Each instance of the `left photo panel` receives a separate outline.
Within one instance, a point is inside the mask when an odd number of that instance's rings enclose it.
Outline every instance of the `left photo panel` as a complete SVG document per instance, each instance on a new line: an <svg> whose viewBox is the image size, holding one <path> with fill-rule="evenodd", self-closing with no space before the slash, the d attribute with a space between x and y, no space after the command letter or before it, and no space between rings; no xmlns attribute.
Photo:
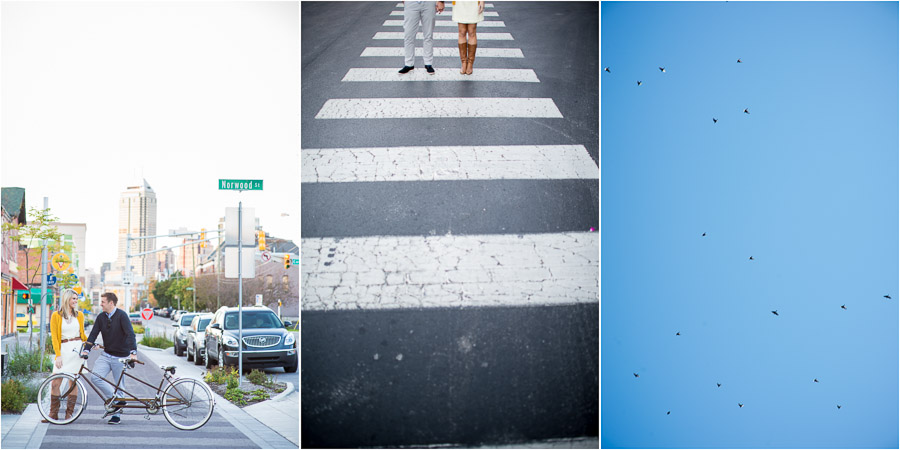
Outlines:
<svg viewBox="0 0 900 450"><path fill-rule="evenodd" d="M299 448L299 398L300 86L299 2L136 1L120 2L60 2L1 2L0 9L0 186L2 190L2 299L2 448Z"/></svg>

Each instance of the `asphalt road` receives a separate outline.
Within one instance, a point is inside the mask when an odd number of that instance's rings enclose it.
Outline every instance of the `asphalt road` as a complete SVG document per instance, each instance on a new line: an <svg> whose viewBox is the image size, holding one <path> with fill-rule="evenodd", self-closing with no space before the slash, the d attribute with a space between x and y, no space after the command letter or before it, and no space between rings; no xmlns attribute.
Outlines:
<svg viewBox="0 0 900 450"><path fill-rule="evenodd" d="M380 279L386 255L341 254L347 248L366 248L365 242L335 243L322 247L324 264L301 261L308 285L301 292L302 447L414 446L419 445L502 445L549 439L598 436L598 370L599 303L521 306L519 299L489 307L444 307L428 294L420 301L433 307L366 309L356 302L342 303L338 292L349 296L393 286L355 286L314 288L309 285L361 278L363 274L326 274L315 270L372 263L374 280ZM402 41L372 39L377 33L402 31L387 25L398 2L302 2L301 152L364 147L564 145L584 146L594 167L598 160L599 66L597 3L527 2L492 2L498 15L486 19L503 21L505 27L478 31L511 33L513 40L479 40L479 49L521 49L524 58L476 57L475 72L481 69L532 69L541 82L481 81L341 81L353 68L401 68L403 57L361 57L368 47L401 47ZM599 192L597 179L578 177L555 179L525 176L500 179L396 180L302 183L302 239L332 238L336 240L390 236L422 237L582 233L598 226ZM563 117L319 119L315 118L330 99L416 98L520 98L551 99ZM435 69L459 68L459 56L435 57ZM498 262L516 259L496 244ZM435 47L456 47L455 39L435 41ZM380 299L390 303L402 296L384 294ZM436 28L435 32L455 32L455 27ZM416 71L422 71L422 58L416 57ZM450 20L449 9L436 20ZM582 281L597 285L593 274Z"/></svg>

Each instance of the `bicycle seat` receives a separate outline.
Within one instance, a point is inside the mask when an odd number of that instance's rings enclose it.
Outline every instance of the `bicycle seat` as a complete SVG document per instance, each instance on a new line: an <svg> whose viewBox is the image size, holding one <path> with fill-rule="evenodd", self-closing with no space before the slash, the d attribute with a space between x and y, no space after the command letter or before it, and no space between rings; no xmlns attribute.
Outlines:
<svg viewBox="0 0 900 450"><path fill-rule="evenodd" d="M160 369L165 371L167 372L171 372L172 375L176 374L175 373L176 366L162 366L161 364Z"/></svg>

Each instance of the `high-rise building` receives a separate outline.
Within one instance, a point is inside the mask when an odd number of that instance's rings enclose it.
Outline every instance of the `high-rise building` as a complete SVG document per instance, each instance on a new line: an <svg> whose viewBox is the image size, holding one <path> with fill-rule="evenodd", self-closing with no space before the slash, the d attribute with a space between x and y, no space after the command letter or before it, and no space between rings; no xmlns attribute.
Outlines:
<svg viewBox="0 0 900 450"><path fill-rule="evenodd" d="M130 232L132 238L156 235L157 206L155 192L143 178L140 184L127 187L126 191L121 194L119 206L118 255L115 267L128 271L125 266L126 254L126 238ZM131 267L136 284L142 278L147 281L155 274L158 260L153 254L131 258ZM155 239L132 240L130 254L136 254L155 249Z"/></svg>

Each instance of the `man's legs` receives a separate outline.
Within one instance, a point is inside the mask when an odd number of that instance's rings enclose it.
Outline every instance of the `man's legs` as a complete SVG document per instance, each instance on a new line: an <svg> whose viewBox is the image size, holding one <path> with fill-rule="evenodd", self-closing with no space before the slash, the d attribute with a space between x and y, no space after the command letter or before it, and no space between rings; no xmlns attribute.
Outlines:
<svg viewBox="0 0 900 450"><path fill-rule="evenodd" d="M404 65L408 67L414 67L416 34L418 30L420 21L422 20L422 10L418 2L410 1L404 2L404 42L405 60Z"/></svg>
<svg viewBox="0 0 900 450"><path fill-rule="evenodd" d="M103 395L105 401L113 396L114 385L110 384L99 377L104 377L115 383L119 378L125 367L115 359L117 357L110 356L103 352L95 362L93 370L92 381L95 386L100 390ZM125 394L120 390L115 393L119 397ZM118 414L114 414L113 417L118 417Z"/></svg>
<svg viewBox="0 0 900 450"><path fill-rule="evenodd" d="M423 53L424 65L428 66L433 65L433 34L435 23L435 17L436 13L435 6L435 2L425 2L425 8L422 14L423 49Z"/></svg>

